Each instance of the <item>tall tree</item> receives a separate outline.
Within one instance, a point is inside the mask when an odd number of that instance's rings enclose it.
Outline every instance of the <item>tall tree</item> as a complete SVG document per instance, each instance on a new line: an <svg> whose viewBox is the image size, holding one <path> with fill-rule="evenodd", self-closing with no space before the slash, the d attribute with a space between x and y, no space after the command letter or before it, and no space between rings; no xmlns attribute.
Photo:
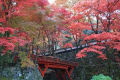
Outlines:
<svg viewBox="0 0 120 80"><path fill-rule="evenodd" d="M80 58L85 57L87 52L91 52L98 53L99 55L98 57L100 58L107 59L106 54L107 53L103 53L103 49L107 50L114 49L113 54L120 50L118 45L120 44L119 41L120 41L119 38L119 25L120 27L119 19L120 11L119 13L120 7L120 1L118 0L81 0L73 6L73 14L70 19L69 17L66 21L69 23L68 28L69 32L72 33L73 36L78 36L78 38L75 40L79 40L82 39L84 44L87 44L86 48L85 48L79 52L78 51L77 57ZM84 36L82 36L86 34L88 33L88 35ZM79 36L77 35L84 34L81 36ZM87 33L84 31L87 30ZM117 56L117 60L119 59Z"/></svg>

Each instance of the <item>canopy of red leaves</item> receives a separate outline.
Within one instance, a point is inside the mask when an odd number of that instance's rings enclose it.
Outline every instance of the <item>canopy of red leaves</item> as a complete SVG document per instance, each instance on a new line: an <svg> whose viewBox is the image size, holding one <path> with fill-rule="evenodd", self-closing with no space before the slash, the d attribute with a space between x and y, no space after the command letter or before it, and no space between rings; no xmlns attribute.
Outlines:
<svg viewBox="0 0 120 80"><path fill-rule="evenodd" d="M27 39L27 35L19 32L19 34L16 33L16 30L10 27L0 27L0 35L1 33L2 37L0 37L0 46L3 47L2 52L2 54L4 54L8 51L11 50L9 51L14 51L14 49L16 45L14 44L18 43L20 46L24 46L26 43L31 42ZM9 32L10 36L6 37L8 36L5 36L3 35L7 33L5 32ZM13 35L17 34L16 35L16 36Z"/></svg>
<svg viewBox="0 0 120 80"><path fill-rule="evenodd" d="M83 49L76 54L77 58L81 58L86 56L88 52L93 52L99 54L98 58L107 59L106 54L107 53L103 53L103 49L106 49L106 46L110 46L108 47L114 49L118 51L120 50L120 32L120 16L119 18L120 12L119 13L120 7L120 0L80 0L78 3L73 6L73 11L74 11L71 16L71 17L66 19L66 20L68 27L67 27L69 32L74 36L78 36L77 37L75 41L78 41L79 39L83 39L83 43L88 45L89 47ZM86 30L90 30L94 32L90 35L86 35L85 37L83 31Z"/></svg>

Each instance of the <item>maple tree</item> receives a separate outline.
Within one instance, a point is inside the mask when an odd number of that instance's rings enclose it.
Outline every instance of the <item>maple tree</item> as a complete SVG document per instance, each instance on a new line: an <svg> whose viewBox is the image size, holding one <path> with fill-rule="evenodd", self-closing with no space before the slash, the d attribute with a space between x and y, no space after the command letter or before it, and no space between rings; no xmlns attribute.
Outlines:
<svg viewBox="0 0 120 80"><path fill-rule="evenodd" d="M74 5L72 9L73 9L72 14L70 18L66 18L65 22L67 23L67 31L73 36L74 40L73 42L75 42L79 45L87 45L86 48L85 48L77 53L77 58L81 58L86 56L87 54L85 53L91 52L98 53L99 55L98 57L103 59L107 59L106 55L107 54L102 51L107 49L109 49L107 50L114 49L114 53L118 53L119 49L120 40L119 39L119 30L120 25L119 21L120 17L119 19L120 11L119 13L120 7L120 1L118 0L80 0ZM79 42L79 40L82 40L82 42ZM117 56L116 54L115 56ZM86 31L88 32L85 32Z"/></svg>
<svg viewBox="0 0 120 80"><path fill-rule="evenodd" d="M29 33L27 33L24 31L20 29L11 27L10 28L11 24L10 26L9 21L14 15L14 17L23 16L27 15L27 12L23 9L27 9L25 8L28 7L32 6L37 3L37 5L38 5L43 9L45 9L45 6L48 5L48 1L46 0L0 0L0 7L1 5L0 10L0 52L1 52L0 56L2 60L0 63L3 62L1 63L5 64L3 63L7 61L9 64L10 60L10 59L5 60L7 57L12 59L16 54L14 54L14 50L20 47L21 45L22 47L26 44L30 44L31 42L31 40L28 34ZM32 64L33 64L31 60L26 56L25 58L28 58L26 59L20 58L22 62L21 61L21 65L26 65L27 63ZM12 58L8 56L11 56L11 52L12 54ZM24 55L21 53L20 53L20 54ZM23 54L26 55L26 54L27 53ZM21 57L20 55L19 57ZM23 10L25 11L22 11Z"/></svg>
<svg viewBox="0 0 120 80"><path fill-rule="evenodd" d="M19 0L0 0L0 60L1 58L0 63L2 65L7 66L7 64L12 63L14 63L14 56L16 55L15 52L16 51L18 46L20 47L21 46L23 47L24 45L30 43L31 41L29 36L25 33L20 31L19 29L13 28L8 24L8 20L10 19L12 15L16 15L14 14L16 10L17 12L18 10L19 3L18 5Z"/></svg>
<svg viewBox="0 0 120 80"><path fill-rule="evenodd" d="M47 0L13 0L8 0L9 6L8 14L4 16L7 18L7 24L15 28L20 29L20 32L25 33L21 35L25 35L28 34L31 38L31 43L29 43L30 47L32 44L32 50L39 46L41 47L39 48L43 48L43 51L52 51L51 54L55 52L52 52L55 50L59 41L60 41L58 36L61 34L62 26L65 24L61 24L63 20L63 18L68 17L69 17L70 13L63 7L59 7L55 5L50 6ZM36 50L40 52L42 52L42 49ZM29 38L28 36L27 38ZM20 40L19 41L20 43Z"/></svg>
<svg viewBox="0 0 120 80"><path fill-rule="evenodd" d="M32 16L31 16L32 15L27 13L31 11L27 9L31 9L27 7L39 6L40 9L38 10L43 10L44 12L45 7L49 4L47 0L6 0L4 1L0 0L0 5L2 6L1 9L1 16L0 20L1 24L6 26L7 28L8 25L12 25L10 24L9 24L11 19L14 20L11 18L15 18L19 16L20 18L20 16L25 18L26 20L25 16L27 17L27 19L30 19L30 21L34 14L34 17L35 15L36 11L35 13L36 8L32 10L31 14L32 13L33 13ZM18 31L17 29L17 32L20 32L16 35L18 36L18 34L20 39L21 37L23 39L24 36L27 40L29 38L30 41L30 38L26 34L25 30L23 33L23 30ZM25 41L19 40L20 43L22 41L24 44L24 42ZM37 20L36 18L36 22L38 19L37 17L39 16L36 16ZM28 16L25 15L30 15ZM34 19L35 22L35 17ZM22 45L21 43L19 44Z"/></svg>
<svg viewBox="0 0 120 80"><path fill-rule="evenodd" d="M22 36L17 34L21 34L20 33L18 30L14 29L7 24L8 19L10 14L9 11L10 10L11 10L10 4L11 6L10 1L7 1L3 2L5 1L0 1L1 4L0 5L2 5L2 7L0 9L1 12L0 13L1 14L0 19L1 26L0 27L0 36L1 34L0 38L0 42L1 50L2 54L0 55L4 55L7 51L12 51L13 52L16 45L14 44L18 43L21 47L22 46L27 42L25 41L27 38L27 36Z"/></svg>
<svg viewBox="0 0 120 80"><path fill-rule="evenodd" d="M42 51L40 52L49 51L54 51L56 48L56 46L59 40L58 37L60 33L61 30L59 26L60 26L61 22L63 17L68 14L70 13L65 14L67 13L64 12L67 11L63 8L59 8L55 6L50 6L49 4L49 7L45 5L44 8L42 5L42 7L37 4L33 4L32 6L26 6L21 10L20 8L19 13L17 13L18 16L16 17L16 12L15 15L11 16L12 17L8 20L8 24L16 28L16 27L21 29L21 30L25 32L29 35L30 35L32 43L31 42L32 47L36 48L36 46L39 46L40 48L39 52ZM54 52L49 52L52 53ZM59 20L56 20L57 19Z"/></svg>

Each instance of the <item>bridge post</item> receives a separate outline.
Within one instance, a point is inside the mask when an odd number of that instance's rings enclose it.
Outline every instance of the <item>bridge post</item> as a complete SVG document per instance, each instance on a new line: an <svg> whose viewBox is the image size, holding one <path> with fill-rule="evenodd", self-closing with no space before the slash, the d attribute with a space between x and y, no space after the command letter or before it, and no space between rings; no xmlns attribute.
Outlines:
<svg viewBox="0 0 120 80"><path fill-rule="evenodd" d="M62 76L63 80L66 80L66 76L65 73L67 72L63 71L62 72Z"/></svg>
<svg viewBox="0 0 120 80"><path fill-rule="evenodd" d="M42 77L44 77L46 70L47 72L48 66L46 65L43 67L39 65L38 68L41 73ZM43 69L43 70L42 71L42 69Z"/></svg>
<svg viewBox="0 0 120 80"><path fill-rule="evenodd" d="M70 80L72 80L71 75L74 68L71 68L70 71L67 69L65 71L69 79Z"/></svg>

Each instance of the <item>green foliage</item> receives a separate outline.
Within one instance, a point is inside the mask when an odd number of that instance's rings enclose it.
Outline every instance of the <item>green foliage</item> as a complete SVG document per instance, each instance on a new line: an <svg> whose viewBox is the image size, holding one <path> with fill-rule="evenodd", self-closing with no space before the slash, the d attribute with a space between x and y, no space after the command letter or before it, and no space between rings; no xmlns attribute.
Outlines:
<svg viewBox="0 0 120 80"><path fill-rule="evenodd" d="M23 68L27 67L31 67L34 68L35 66L35 65L31 59L29 58L28 57L26 53L21 51L18 56L19 56L19 57L21 61L21 67Z"/></svg>
<svg viewBox="0 0 120 80"><path fill-rule="evenodd" d="M21 24L19 24L23 21L22 17L17 16L13 16L8 20L8 24L12 26L13 28L17 28L21 27Z"/></svg>
<svg viewBox="0 0 120 80"><path fill-rule="evenodd" d="M120 80L120 78L117 77L116 80Z"/></svg>
<svg viewBox="0 0 120 80"><path fill-rule="evenodd" d="M113 80L108 76L104 76L103 74L99 74L99 75L96 76L96 75L92 77L92 79L90 80Z"/></svg>
<svg viewBox="0 0 120 80"><path fill-rule="evenodd" d="M5 76L0 76L0 80L13 80L11 78L3 77Z"/></svg>
<svg viewBox="0 0 120 80"><path fill-rule="evenodd" d="M8 54L4 55L0 55L0 66L2 66L5 65L3 66L10 64L8 63L13 63L14 59L13 55L11 54L6 53Z"/></svg>

